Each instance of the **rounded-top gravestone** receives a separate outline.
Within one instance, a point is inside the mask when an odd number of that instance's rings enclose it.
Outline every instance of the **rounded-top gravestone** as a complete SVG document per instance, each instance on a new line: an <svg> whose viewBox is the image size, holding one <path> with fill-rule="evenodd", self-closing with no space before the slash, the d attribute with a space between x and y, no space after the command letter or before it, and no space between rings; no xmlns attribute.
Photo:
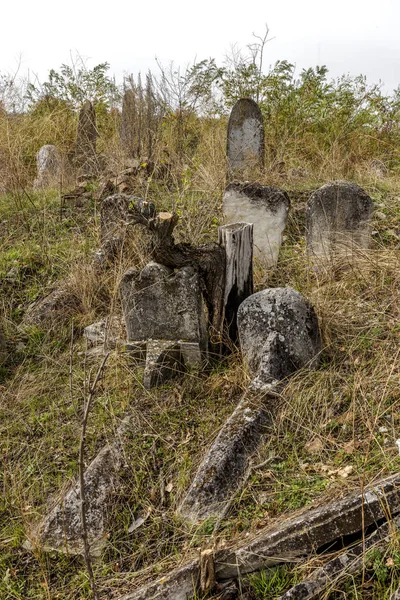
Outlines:
<svg viewBox="0 0 400 600"><path fill-rule="evenodd" d="M263 117L260 109L257 103L253 100L249 98L243 98L238 100L232 109L228 124L227 147L227 157L229 174L234 177L242 174L258 167L262 167L264 158L264 132Z"/></svg>
<svg viewBox="0 0 400 600"><path fill-rule="evenodd" d="M306 212L306 230L307 246L310 253L320 259L332 259L335 255L346 256L352 256L354 250L358 248L368 248L370 244L370 222L373 210L373 202L369 195L357 184L346 181L336 181L323 186L312 194L308 202Z"/></svg>

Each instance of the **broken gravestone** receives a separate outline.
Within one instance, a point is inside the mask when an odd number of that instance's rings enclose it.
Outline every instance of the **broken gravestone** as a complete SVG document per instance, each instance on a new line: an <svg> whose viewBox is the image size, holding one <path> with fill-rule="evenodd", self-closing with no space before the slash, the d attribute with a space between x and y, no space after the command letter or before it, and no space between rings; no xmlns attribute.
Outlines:
<svg viewBox="0 0 400 600"><path fill-rule="evenodd" d="M97 135L96 120L96 113L94 107L88 99L82 107L79 114L76 142L75 158L79 171L79 175L85 178L95 176L97 169L96 144Z"/></svg>
<svg viewBox="0 0 400 600"><path fill-rule="evenodd" d="M232 223L243 221L253 224L254 248L255 254L264 260L268 266L276 265L282 241L282 234L285 228L290 204L289 197L286 192L278 188L265 186L255 183L232 183L226 188L223 199L223 210L226 222Z"/></svg>
<svg viewBox="0 0 400 600"><path fill-rule="evenodd" d="M227 145L227 150L228 170L231 177L241 176L263 166L264 154L264 132L263 117L260 109L257 103L253 100L249 98L243 98L238 100L232 109L228 124Z"/></svg>
<svg viewBox="0 0 400 600"><path fill-rule="evenodd" d="M117 431L117 437L114 442L105 446L89 465L84 474L84 478L86 502L86 515L87 535L91 553L94 557L99 555L106 540L106 522L108 501L118 484L118 471L123 462L123 437L129 422L127 418ZM84 545L82 533L80 484L78 482L71 485L45 518L32 530L28 540L23 544L26 548L31 549L37 546L46 551L56 551L68 554L84 555Z"/></svg>
<svg viewBox="0 0 400 600"><path fill-rule="evenodd" d="M36 188L41 188L59 185L62 171L62 162L61 155L57 147L51 144L42 146L36 155L37 169L37 177L34 182L33 187Z"/></svg>
<svg viewBox="0 0 400 600"><path fill-rule="evenodd" d="M358 248L368 248L370 244L370 229L369 224L373 210L373 201L363 189L355 183L344 181L336 181L325 185L313 193L308 202L306 212L306 234L308 251L316 258L329 260L338 255L343 256L352 256L354 250Z"/></svg>
<svg viewBox="0 0 400 600"><path fill-rule="evenodd" d="M146 343L145 385L148 389L170 378L172 371L179 372L182 364L195 366L199 364L207 351L207 336L205 316L198 274L192 267L184 267L175 271L157 263L148 263L141 272L135 269L130 269L124 274L120 286L123 313L127 330L128 344L135 348Z"/></svg>
<svg viewBox="0 0 400 600"><path fill-rule="evenodd" d="M307 366L312 369L318 362L318 355L321 349L321 342L317 317L311 304L297 291L291 288L276 288L262 290L246 299L239 308L238 315L238 325L240 344L244 359L253 377L251 388L257 390L268 390L300 368Z"/></svg>
<svg viewBox="0 0 400 600"><path fill-rule="evenodd" d="M137 149L136 136L136 97L133 89L128 89L124 92L122 108L120 132L120 139L122 147L128 157L134 157Z"/></svg>

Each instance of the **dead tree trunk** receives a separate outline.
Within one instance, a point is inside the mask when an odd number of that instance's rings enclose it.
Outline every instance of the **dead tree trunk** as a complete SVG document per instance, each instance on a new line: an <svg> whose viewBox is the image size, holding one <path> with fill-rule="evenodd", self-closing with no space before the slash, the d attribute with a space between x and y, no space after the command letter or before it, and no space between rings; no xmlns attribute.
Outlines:
<svg viewBox="0 0 400 600"><path fill-rule="evenodd" d="M219 243L225 250L226 257L225 272L225 285L224 296L223 317L229 337L233 342L237 342L238 334L237 323L236 319L239 306L245 299L253 293L253 269L252 265L253 253L253 224L247 223L236 223L222 226L218 228Z"/></svg>

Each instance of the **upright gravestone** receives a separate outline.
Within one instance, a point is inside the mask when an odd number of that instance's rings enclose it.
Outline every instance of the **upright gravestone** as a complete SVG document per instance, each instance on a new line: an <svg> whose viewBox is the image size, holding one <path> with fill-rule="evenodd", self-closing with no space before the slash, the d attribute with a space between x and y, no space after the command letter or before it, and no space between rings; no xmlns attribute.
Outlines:
<svg viewBox="0 0 400 600"><path fill-rule="evenodd" d="M88 99L80 110L78 123L75 154L76 158L76 163L79 169L80 173L83 177L92 177L96 172L97 167L96 148L97 131L96 126L96 113L92 104Z"/></svg>
<svg viewBox="0 0 400 600"><path fill-rule="evenodd" d="M122 108L120 132L120 139L122 147L127 156L132 157L136 156L136 131L135 127L136 101L135 92L131 89L127 89L124 94Z"/></svg>
<svg viewBox="0 0 400 600"><path fill-rule="evenodd" d="M34 188L40 188L54 186L59 184L62 172L62 162L60 153L57 147L53 145L45 145L41 147L36 156L37 168L37 177L34 182Z"/></svg>
<svg viewBox="0 0 400 600"><path fill-rule="evenodd" d="M370 244L370 229L369 225L373 210L373 202L369 195L357 184L345 181L336 181L323 186L312 194L308 202L306 212L306 229L307 245L309 253L319 259L331 259L338 255L351 257L355 248L368 248Z"/></svg>
<svg viewBox="0 0 400 600"><path fill-rule="evenodd" d="M228 125L227 146L227 151L228 169L230 177L243 177L243 175L263 166L264 156L264 133L263 116L257 103L253 100L249 98L243 98L238 100L232 109Z"/></svg>
<svg viewBox="0 0 400 600"><path fill-rule="evenodd" d="M124 274L120 286L123 313L125 321L129 346L133 349L139 349L145 345L146 349L145 385L148 389L170 378L179 361L182 365L195 366L201 364L202 358L207 352L207 336L205 316L198 274L192 267L184 267L175 271L159 263L148 263L141 272L131 268Z"/></svg>
<svg viewBox="0 0 400 600"><path fill-rule="evenodd" d="M254 254L265 261L267 266L276 265L282 241L282 233L285 228L290 204L289 197L286 192L278 188L246 183L232 183L226 188L223 199L223 210L225 219L228 223L245 222L253 224Z"/></svg>

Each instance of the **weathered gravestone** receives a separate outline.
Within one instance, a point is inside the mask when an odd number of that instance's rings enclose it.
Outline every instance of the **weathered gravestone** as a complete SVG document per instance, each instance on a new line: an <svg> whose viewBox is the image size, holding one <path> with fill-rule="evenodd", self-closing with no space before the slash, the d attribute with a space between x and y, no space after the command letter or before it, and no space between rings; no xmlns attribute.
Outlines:
<svg viewBox="0 0 400 600"><path fill-rule="evenodd" d="M124 92L121 118L120 135L121 145L127 156L134 157L137 153L136 130L135 124L136 122L136 100L135 93L132 89L128 89Z"/></svg>
<svg viewBox="0 0 400 600"><path fill-rule="evenodd" d="M373 201L363 189L355 183L344 181L336 181L325 185L313 193L308 202L306 212L306 233L308 252L319 259L331 259L338 255L350 257L357 248L368 248L370 244L370 228L369 224L373 210Z"/></svg>
<svg viewBox="0 0 400 600"><path fill-rule="evenodd" d="M81 177L91 177L96 174L97 168L96 145L97 134L96 121L96 112L92 104L88 99L80 110L77 131L75 156L76 164L79 169Z"/></svg>
<svg viewBox="0 0 400 600"><path fill-rule="evenodd" d="M297 291L291 288L275 288L263 290L249 297L240 305L238 313L238 327L241 351L251 373L254 377L251 384L251 388L257 390L268 390L297 370L305 366L314 367L318 361L318 355L321 349L321 343L317 317L311 304Z"/></svg>
<svg viewBox="0 0 400 600"><path fill-rule="evenodd" d="M207 336L205 316L198 274L195 269L189 266L174 270L157 263L148 263L141 272L132 268L124 274L120 285L123 313L127 331L128 343L133 347L146 343L145 386L150 388L169 378L174 371L180 371L179 364L198 366L207 351Z"/></svg>
<svg viewBox="0 0 400 600"><path fill-rule="evenodd" d="M86 518L87 534L90 551L93 556L98 556L107 538L106 526L108 503L119 484L118 471L123 464L124 455L123 453L125 434L130 421L126 418L116 432L116 440L107 445L100 451L87 468L84 474L84 479L86 502ZM81 501L80 486L79 481L71 484L46 517L31 530L31 535L24 545L28 549L32 549L37 545L44 551L56 551L68 554L84 555L84 547L81 514Z"/></svg>
<svg viewBox="0 0 400 600"><path fill-rule="evenodd" d="M264 156L264 133L263 116L257 103L253 100L249 98L243 98L238 100L232 109L228 124L227 145L227 152L228 168L230 176L242 176L246 173L263 166Z"/></svg>
<svg viewBox="0 0 400 600"><path fill-rule="evenodd" d="M232 183L226 188L223 199L223 210L226 222L232 223L243 221L253 224L254 250L255 255L263 259L268 266L276 265L282 241L282 234L285 228L290 204L289 197L286 192L278 188L265 186L255 183Z"/></svg>
<svg viewBox="0 0 400 600"><path fill-rule="evenodd" d="M37 177L33 183L34 188L41 188L50 186L59 185L62 172L62 162L61 155L57 147L53 145L45 145L41 147L36 156L37 168Z"/></svg>

